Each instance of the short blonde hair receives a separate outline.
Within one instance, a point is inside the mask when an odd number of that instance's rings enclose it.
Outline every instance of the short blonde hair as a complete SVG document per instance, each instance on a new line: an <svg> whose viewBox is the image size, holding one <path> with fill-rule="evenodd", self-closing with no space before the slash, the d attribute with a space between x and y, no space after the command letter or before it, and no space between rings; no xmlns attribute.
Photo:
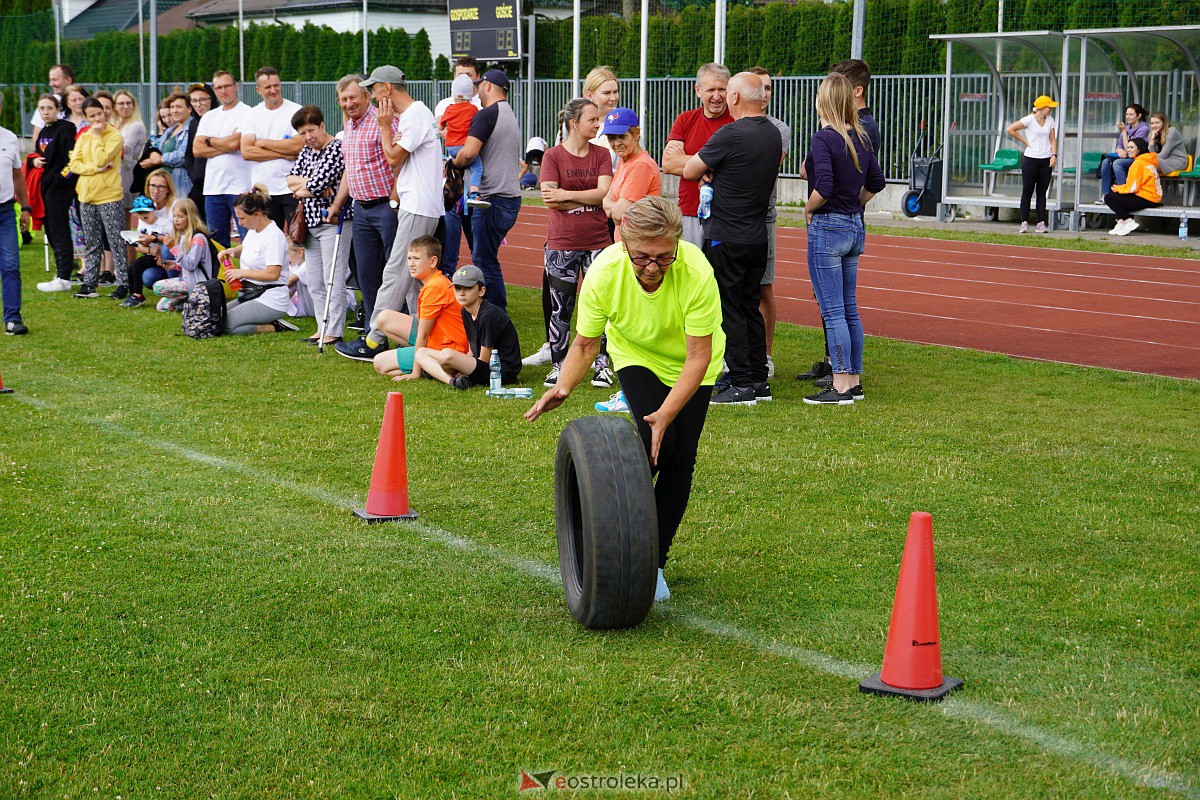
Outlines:
<svg viewBox="0 0 1200 800"><path fill-rule="evenodd" d="M620 223L622 241L635 243L660 238L674 239L677 243L682 237L683 233L682 216L677 203L672 200L658 196L647 196L632 204L626 211Z"/></svg>

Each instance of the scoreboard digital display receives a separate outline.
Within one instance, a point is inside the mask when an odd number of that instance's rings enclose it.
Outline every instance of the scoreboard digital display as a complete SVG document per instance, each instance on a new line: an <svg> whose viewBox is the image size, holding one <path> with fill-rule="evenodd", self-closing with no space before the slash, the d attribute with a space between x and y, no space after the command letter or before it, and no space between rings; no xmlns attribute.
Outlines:
<svg viewBox="0 0 1200 800"><path fill-rule="evenodd" d="M516 60L521 58L520 13L519 0L449 0L449 23L453 58L472 56L482 61Z"/></svg>

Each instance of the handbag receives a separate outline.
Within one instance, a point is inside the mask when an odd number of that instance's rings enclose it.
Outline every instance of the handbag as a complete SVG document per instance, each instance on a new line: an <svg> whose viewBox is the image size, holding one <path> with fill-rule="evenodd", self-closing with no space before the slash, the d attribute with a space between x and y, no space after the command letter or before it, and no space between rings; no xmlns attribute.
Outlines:
<svg viewBox="0 0 1200 800"><path fill-rule="evenodd" d="M300 246L304 246L308 236L308 225L304 213L304 202L300 201L287 225L287 234L290 241L294 244Z"/></svg>

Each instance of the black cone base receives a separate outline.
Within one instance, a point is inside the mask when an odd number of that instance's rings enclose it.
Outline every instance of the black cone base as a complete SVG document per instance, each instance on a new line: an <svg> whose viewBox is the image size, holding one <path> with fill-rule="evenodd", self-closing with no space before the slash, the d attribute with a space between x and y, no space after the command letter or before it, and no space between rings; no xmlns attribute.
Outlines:
<svg viewBox="0 0 1200 800"><path fill-rule="evenodd" d="M938 687L922 690L906 689L892 686L883 682L880 677L882 673L878 672L860 683L860 692L885 696L895 696L919 702L936 702L963 685L963 680L956 678L944 676L943 681Z"/></svg>
<svg viewBox="0 0 1200 800"><path fill-rule="evenodd" d="M15 391L11 388L0 388L0 394L9 394L14 392Z"/></svg>
<svg viewBox="0 0 1200 800"><path fill-rule="evenodd" d="M370 524L394 521L410 520L414 520L420 517L418 513L410 509L408 513L400 515L376 515L369 512L364 508L354 509L354 515L360 519Z"/></svg>

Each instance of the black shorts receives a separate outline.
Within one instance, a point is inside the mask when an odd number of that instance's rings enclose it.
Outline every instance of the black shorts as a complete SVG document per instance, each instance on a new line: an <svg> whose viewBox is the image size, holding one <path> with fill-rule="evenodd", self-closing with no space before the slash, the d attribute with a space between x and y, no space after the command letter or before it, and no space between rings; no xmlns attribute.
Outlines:
<svg viewBox="0 0 1200 800"><path fill-rule="evenodd" d="M490 364L477 358L475 368L471 374L470 379L474 385L479 385L486 386L490 384Z"/></svg>

